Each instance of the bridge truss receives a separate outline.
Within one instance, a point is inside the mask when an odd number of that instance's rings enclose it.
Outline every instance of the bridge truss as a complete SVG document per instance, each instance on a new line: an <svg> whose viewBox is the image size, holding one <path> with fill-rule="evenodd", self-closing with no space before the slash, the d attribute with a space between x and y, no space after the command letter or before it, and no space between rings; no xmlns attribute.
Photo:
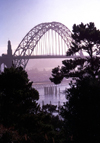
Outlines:
<svg viewBox="0 0 100 143"><path fill-rule="evenodd" d="M13 61L16 66L23 66L21 67L25 68L27 64L29 59L33 56L39 55L40 56L47 56L54 55L54 57L62 55L65 55L68 48L70 48L71 42L72 41L71 34L70 30L64 25L60 23L56 22L50 22L48 23L42 23L36 26L29 31L18 46L16 50L15 51L13 56L15 57ZM45 42L40 42L43 41ZM48 44L45 43L47 42ZM51 48L50 46L51 44ZM43 39L45 40L42 40Z"/></svg>

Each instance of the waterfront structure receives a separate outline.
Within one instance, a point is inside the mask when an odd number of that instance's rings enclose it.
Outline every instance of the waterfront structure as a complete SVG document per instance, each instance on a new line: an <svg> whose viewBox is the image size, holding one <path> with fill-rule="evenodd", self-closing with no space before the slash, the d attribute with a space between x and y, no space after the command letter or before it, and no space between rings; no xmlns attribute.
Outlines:
<svg viewBox="0 0 100 143"><path fill-rule="evenodd" d="M8 47L7 54L2 54L2 56L0 58L0 66L3 62L7 67L11 67L12 63L16 66L16 67L21 66L24 68L25 68L29 60L29 59L46 58L72 58L77 56L75 55L74 55L71 57L66 57L66 52L71 45L72 41L71 35L71 31L64 25L62 23L56 22L50 22L46 23L42 23L36 26L30 30L22 40L16 49L14 53L15 54L12 54L11 43L12 42L8 41ZM83 56L83 54L81 50L79 54L81 56Z"/></svg>

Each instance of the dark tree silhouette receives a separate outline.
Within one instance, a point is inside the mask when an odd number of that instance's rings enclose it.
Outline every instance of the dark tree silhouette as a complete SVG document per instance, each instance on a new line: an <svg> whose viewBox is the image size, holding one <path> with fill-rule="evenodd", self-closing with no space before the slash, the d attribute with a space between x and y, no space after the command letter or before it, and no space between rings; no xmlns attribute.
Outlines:
<svg viewBox="0 0 100 143"><path fill-rule="evenodd" d="M85 54L85 56L79 57L72 59L63 61L63 65L60 69L60 67L58 67L52 70L52 77L49 79L53 82L57 84L61 82L63 78L72 78L72 80L70 84L70 88L66 90L66 97L69 101L65 103L60 112L64 120L65 134L65 141L68 142L80 143L89 142L93 142L97 143L100 142L100 135L99 137L100 131L100 55L99 57L100 51L100 31L96 29L94 23L85 24L85 26L82 22L80 25L74 25L73 28L72 39L73 37L72 45L70 49L68 50L67 54L68 56L73 55L82 50Z"/></svg>
<svg viewBox="0 0 100 143"><path fill-rule="evenodd" d="M89 77L85 77L84 79L78 80L73 84L71 84L71 86L66 92L66 96L68 100L69 101L65 103L61 110L61 114L64 119L65 129L66 134L65 136L67 141L70 141L72 136L73 141L76 143L92 142L96 142L96 143L100 142L100 135L99 137L100 131L100 81L98 81L98 79L91 78Z"/></svg>
<svg viewBox="0 0 100 143"><path fill-rule="evenodd" d="M74 24L73 28L72 37L73 39L71 48L67 50L67 56L70 56L76 54L76 53L81 51L85 53L85 57L84 54L82 57L78 57L74 59L70 59L62 61L63 65L62 67L57 67L52 70L52 77L49 79L56 84L59 84L65 76L65 78L73 77L77 77L80 78L86 75L94 76L94 77L98 76L98 73L100 69L100 58L96 55L99 55L100 51L100 31L96 29L94 23L85 24L85 25L82 23L79 25Z"/></svg>
<svg viewBox="0 0 100 143"><path fill-rule="evenodd" d="M12 66L11 68L6 68L3 70L5 71L0 74L0 122L6 125L10 125L8 126L15 124L15 122L17 123L19 119L20 119L23 114L32 113L37 113L39 107L36 102L37 99L38 101L39 95L38 91L33 88L32 86L32 82L29 81L28 76L26 72L27 71L24 71L22 67L20 67L16 68Z"/></svg>
<svg viewBox="0 0 100 143"><path fill-rule="evenodd" d="M32 87L32 83L28 78L26 71L24 71L22 67L15 68L13 65L11 68L5 68L4 72L0 74L0 143L5 143L3 142L10 143L42 143L52 143L56 142L57 143L62 142L63 138L62 129L63 122L59 120L59 118L57 115L56 117L49 113L40 109L39 105L36 103L36 99L37 101L39 97L39 94L37 90L36 90ZM52 112L50 107L50 112Z"/></svg>

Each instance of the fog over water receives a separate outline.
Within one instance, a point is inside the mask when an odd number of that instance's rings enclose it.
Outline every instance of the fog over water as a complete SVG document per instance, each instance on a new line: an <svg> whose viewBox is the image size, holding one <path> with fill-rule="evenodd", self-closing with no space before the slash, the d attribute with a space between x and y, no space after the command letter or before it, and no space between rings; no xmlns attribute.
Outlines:
<svg viewBox="0 0 100 143"><path fill-rule="evenodd" d="M64 94L65 89L69 87L69 81L65 80L60 84L58 85L56 85L49 80L50 77L52 73L52 69L58 66L62 66L62 61L66 59L32 59L34 60L30 60L26 68L27 72L28 72L29 78L32 82L33 80L33 87L38 90L40 96L39 97L38 104L39 102L40 106L47 104L49 104L58 105L56 106L60 105L58 104L63 105L63 102L66 102L66 97L65 92Z"/></svg>
<svg viewBox="0 0 100 143"><path fill-rule="evenodd" d="M29 69L27 70L32 69L38 68L36 69L40 70L47 69L48 70L49 69L53 70L51 69L54 68L58 66L58 65L61 66L62 65L62 61L66 59L54 59L50 58L52 59L30 59L26 67L26 70Z"/></svg>
<svg viewBox="0 0 100 143"><path fill-rule="evenodd" d="M37 84L33 84L33 87L38 90L40 96L39 97L38 104L39 102L40 106L48 104L51 104L59 106L59 105L63 105L63 103L67 101L66 98L65 90L69 87L68 82L67 80L66 82L61 82L63 83L58 85L54 85L54 84L49 82L45 83Z"/></svg>

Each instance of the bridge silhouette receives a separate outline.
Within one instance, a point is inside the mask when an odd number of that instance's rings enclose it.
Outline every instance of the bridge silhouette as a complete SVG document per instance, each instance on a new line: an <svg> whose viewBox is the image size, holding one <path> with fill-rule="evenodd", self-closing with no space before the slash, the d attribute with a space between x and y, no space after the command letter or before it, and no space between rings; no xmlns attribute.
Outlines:
<svg viewBox="0 0 100 143"><path fill-rule="evenodd" d="M25 68L29 60L29 59L46 58L72 58L77 56L73 56L67 57L66 55L66 51L70 48L72 40L71 36L71 32L66 26L61 23L57 22L49 22L47 23L42 23L36 26L30 30L22 40L16 49L14 53L15 54L12 54L11 43L12 42L8 41L8 45L7 54L2 54L2 56L0 58L0 65L4 64L5 65L8 67L11 67L12 63L13 61L13 63L16 67L21 66L24 68ZM79 54L81 56L83 55L81 51Z"/></svg>

